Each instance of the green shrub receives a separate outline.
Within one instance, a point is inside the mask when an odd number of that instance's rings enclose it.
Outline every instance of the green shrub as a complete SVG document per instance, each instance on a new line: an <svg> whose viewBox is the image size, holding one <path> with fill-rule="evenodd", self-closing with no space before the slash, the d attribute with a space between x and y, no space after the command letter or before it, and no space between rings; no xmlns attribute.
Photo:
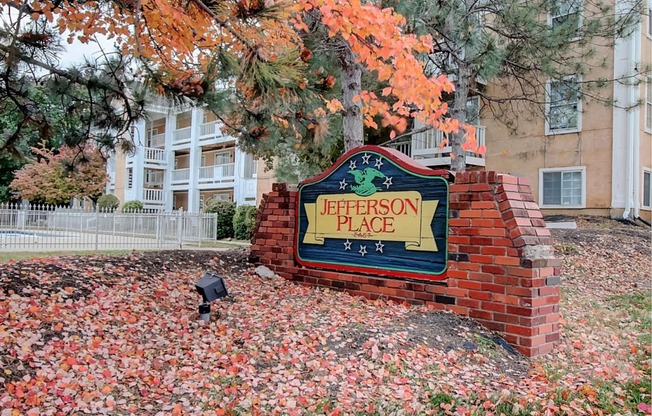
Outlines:
<svg viewBox="0 0 652 416"><path fill-rule="evenodd" d="M257 210L255 206L247 205L241 205L236 208L233 220L234 237L239 240L250 240L252 237Z"/></svg>
<svg viewBox="0 0 652 416"><path fill-rule="evenodd" d="M217 213L217 232L216 239L231 238L234 236L233 222L236 206L234 202L219 200L209 200L205 212L210 213Z"/></svg>
<svg viewBox="0 0 652 416"><path fill-rule="evenodd" d="M103 211L113 211L119 206L120 202L118 198L114 195L110 194L106 194L99 197L97 201L98 208Z"/></svg>
<svg viewBox="0 0 652 416"><path fill-rule="evenodd" d="M144 208L143 204L141 201L133 200L131 201L126 201L122 207L122 211L125 212L142 211Z"/></svg>

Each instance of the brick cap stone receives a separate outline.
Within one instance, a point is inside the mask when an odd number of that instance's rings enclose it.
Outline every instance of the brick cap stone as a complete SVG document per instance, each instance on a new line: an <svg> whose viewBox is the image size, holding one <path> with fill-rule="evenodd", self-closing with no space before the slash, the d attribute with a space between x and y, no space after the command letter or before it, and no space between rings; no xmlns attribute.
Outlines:
<svg viewBox="0 0 652 416"><path fill-rule="evenodd" d="M546 245L533 245L531 246L526 246L522 248L522 258L531 260L548 259L554 259L554 250L552 246Z"/></svg>

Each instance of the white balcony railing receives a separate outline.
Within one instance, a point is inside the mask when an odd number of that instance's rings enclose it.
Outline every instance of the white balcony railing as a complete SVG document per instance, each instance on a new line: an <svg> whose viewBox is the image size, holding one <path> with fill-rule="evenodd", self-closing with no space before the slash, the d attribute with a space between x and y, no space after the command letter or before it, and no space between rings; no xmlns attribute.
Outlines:
<svg viewBox="0 0 652 416"><path fill-rule="evenodd" d="M219 128L219 124L216 120L211 122L205 123L200 126L200 138L217 136L219 137L222 136L221 130Z"/></svg>
<svg viewBox="0 0 652 416"><path fill-rule="evenodd" d="M190 174L190 169L186 168L182 169L176 169L171 172L171 180L172 184L187 183L189 182Z"/></svg>
<svg viewBox="0 0 652 416"><path fill-rule="evenodd" d="M199 171L199 182L205 183L218 182L228 182L234 180L234 166L233 162L228 164L225 164L201 167Z"/></svg>
<svg viewBox="0 0 652 416"><path fill-rule="evenodd" d="M144 150L144 155L145 163L149 163L154 164L161 165L168 164L165 156L165 150L156 148L146 147Z"/></svg>
<svg viewBox="0 0 652 416"><path fill-rule="evenodd" d="M173 141L172 139L173 144L180 144L189 142L191 139L192 132L192 128L191 127L187 127L187 128L178 129L174 131L173 132Z"/></svg>
<svg viewBox="0 0 652 416"><path fill-rule="evenodd" d="M109 172L107 173L108 177L108 183L109 187L113 188L115 187L116 173L114 172Z"/></svg>
<svg viewBox="0 0 652 416"><path fill-rule="evenodd" d="M143 204L159 204L163 203L164 199L164 191L159 189L143 188Z"/></svg>
<svg viewBox="0 0 652 416"><path fill-rule="evenodd" d="M155 134L157 135L152 135L149 139L149 147L157 148L166 146L165 145L165 134Z"/></svg>

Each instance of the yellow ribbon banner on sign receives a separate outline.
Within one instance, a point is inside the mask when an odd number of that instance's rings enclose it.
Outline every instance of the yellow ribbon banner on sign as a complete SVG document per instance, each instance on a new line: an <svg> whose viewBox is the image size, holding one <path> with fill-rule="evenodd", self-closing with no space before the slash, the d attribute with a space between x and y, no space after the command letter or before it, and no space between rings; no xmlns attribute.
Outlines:
<svg viewBox="0 0 652 416"><path fill-rule="evenodd" d="M314 203L305 203L308 225L303 241L304 244L314 244L323 245L326 238L349 239L374 239L405 242L405 250L436 252L438 251L431 225L439 201L423 201L421 193L417 191L405 191L401 192L381 192L368 197L363 197L353 194L320 195Z"/></svg>

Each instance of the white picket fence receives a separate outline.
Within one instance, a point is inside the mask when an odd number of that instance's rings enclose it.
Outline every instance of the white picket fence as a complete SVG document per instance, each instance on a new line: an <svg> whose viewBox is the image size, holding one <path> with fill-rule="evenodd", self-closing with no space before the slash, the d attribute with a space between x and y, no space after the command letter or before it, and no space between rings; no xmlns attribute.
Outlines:
<svg viewBox="0 0 652 416"><path fill-rule="evenodd" d="M178 249L194 247L200 247L207 242L215 240L217 229L216 214L190 213L181 211L161 212L136 211L132 212L88 210L42 205L0 204L0 252L35 251L163 249Z"/></svg>

